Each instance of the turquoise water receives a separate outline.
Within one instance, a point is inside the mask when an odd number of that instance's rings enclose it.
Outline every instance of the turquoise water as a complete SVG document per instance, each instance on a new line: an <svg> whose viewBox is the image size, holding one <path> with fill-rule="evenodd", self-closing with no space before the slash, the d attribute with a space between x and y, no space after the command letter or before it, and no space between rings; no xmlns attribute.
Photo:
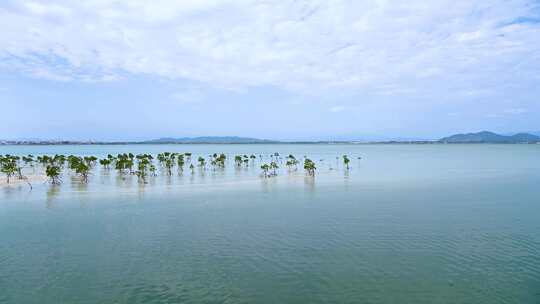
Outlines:
<svg viewBox="0 0 540 304"><path fill-rule="evenodd" d="M70 174L65 174L61 187L35 182L32 192L24 185L0 188L0 303L540 303L540 145L149 145L119 146L0 146L0 154L52 154L56 153L103 156L109 153L132 152L158 153L164 151L193 152L193 159L221 151L230 157L226 170L175 171L172 177L160 175L141 185L134 176L119 177L114 172L95 168L86 186ZM235 154L262 155L265 162L273 152L306 156L316 161L318 169L315 178L306 177L302 169L292 173L281 167L277 178L260 178L260 158L248 168L235 170L232 159ZM335 156L350 155L352 168L347 172Z"/></svg>

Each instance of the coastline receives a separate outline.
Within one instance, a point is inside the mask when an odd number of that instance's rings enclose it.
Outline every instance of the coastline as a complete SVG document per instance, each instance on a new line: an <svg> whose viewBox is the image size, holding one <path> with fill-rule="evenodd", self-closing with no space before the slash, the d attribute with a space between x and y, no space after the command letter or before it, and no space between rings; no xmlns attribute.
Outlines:
<svg viewBox="0 0 540 304"><path fill-rule="evenodd" d="M229 143L217 142L207 142L203 143L199 142L184 142L180 143L176 142L161 142L157 143L153 142L93 142L63 142L59 143L53 142L25 143L0 143L0 147L5 146L92 146L115 145L121 146L124 145L180 145L178 146L187 145L480 145L533 145L540 144L540 142L457 142L425 141L386 141L366 142L344 141L302 141L298 142L272 142L260 143L256 142L252 143L239 143L233 142Z"/></svg>

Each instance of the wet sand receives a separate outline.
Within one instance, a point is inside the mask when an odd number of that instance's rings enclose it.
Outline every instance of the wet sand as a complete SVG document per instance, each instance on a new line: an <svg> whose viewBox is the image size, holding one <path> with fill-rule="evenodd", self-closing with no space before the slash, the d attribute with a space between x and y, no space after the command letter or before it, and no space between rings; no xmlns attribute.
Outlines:
<svg viewBox="0 0 540 304"><path fill-rule="evenodd" d="M36 183L45 182L47 179L45 175L25 175L26 179L20 179L16 176L11 177L8 185L6 176L1 176L0 179L0 187L5 186L11 186L26 185L28 181L30 184Z"/></svg>

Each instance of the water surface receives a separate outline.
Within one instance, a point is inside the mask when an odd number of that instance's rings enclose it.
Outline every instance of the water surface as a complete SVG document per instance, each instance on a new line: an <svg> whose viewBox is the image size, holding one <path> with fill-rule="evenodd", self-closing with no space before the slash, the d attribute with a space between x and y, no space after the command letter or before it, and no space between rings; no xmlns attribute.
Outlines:
<svg viewBox="0 0 540 304"><path fill-rule="evenodd" d="M175 171L171 178L161 175L144 184L138 183L136 177L119 177L114 173L96 168L86 186L77 177L67 173L59 187L38 183L31 192L24 185L0 188L0 303L540 303L540 145L161 145L105 146L0 146L0 154L52 154L56 153L103 156L122 152L155 153L166 151L193 152L193 158L223 152L230 158L226 170ZM263 155L265 162L273 152L309 157L317 162L318 172L315 178L306 177L302 170L291 172L282 167L277 177L266 179L260 177L259 160L248 168L235 169L231 159L237 154ZM346 171L338 158L345 153L352 159L350 171Z"/></svg>

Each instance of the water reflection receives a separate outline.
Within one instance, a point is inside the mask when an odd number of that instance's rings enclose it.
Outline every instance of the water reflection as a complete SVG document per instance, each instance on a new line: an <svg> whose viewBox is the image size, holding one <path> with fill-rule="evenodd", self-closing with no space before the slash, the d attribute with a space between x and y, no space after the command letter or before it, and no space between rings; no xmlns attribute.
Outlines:
<svg viewBox="0 0 540 304"><path fill-rule="evenodd" d="M202 167L199 167L198 174L199 178L203 180L205 179L206 173L206 168Z"/></svg>
<svg viewBox="0 0 540 304"><path fill-rule="evenodd" d="M102 184L106 184L110 183L111 179L111 174L110 169L103 169L98 172L100 172L99 177L99 182Z"/></svg>
<svg viewBox="0 0 540 304"><path fill-rule="evenodd" d="M167 173L164 177L164 181L166 186L171 186L173 183L172 175L168 175Z"/></svg>
<svg viewBox="0 0 540 304"><path fill-rule="evenodd" d="M70 176L70 185L72 190L79 192L86 191L88 188L88 183L83 182L80 177L71 175L73 176Z"/></svg>
<svg viewBox="0 0 540 304"><path fill-rule="evenodd" d="M237 178L240 177L242 172L241 167L240 167L236 165L234 167L235 178L236 176Z"/></svg>
<svg viewBox="0 0 540 304"><path fill-rule="evenodd" d="M138 201L142 201L144 199L145 195L145 191L147 184L144 182L139 182L137 186L138 192L137 190L137 195Z"/></svg>
<svg viewBox="0 0 540 304"><path fill-rule="evenodd" d="M9 199L17 193L20 193L21 189L21 187L19 186L7 185L2 187L3 196Z"/></svg>
<svg viewBox="0 0 540 304"><path fill-rule="evenodd" d="M46 208L49 209L53 207L55 199L57 198L60 193L61 187L60 185L52 185L52 184L48 186L46 193Z"/></svg>
<svg viewBox="0 0 540 304"><path fill-rule="evenodd" d="M351 169L347 170L345 170L344 173L344 186L345 190L349 190L350 176L350 171Z"/></svg>
<svg viewBox="0 0 540 304"><path fill-rule="evenodd" d="M272 191L276 189L278 179L270 177L271 178L261 178L261 188L262 192L267 193Z"/></svg>
<svg viewBox="0 0 540 304"><path fill-rule="evenodd" d="M315 190L315 176L306 175L304 178L304 183L305 189L308 193L313 194L314 194Z"/></svg>
<svg viewBox="0 0 540 304"><path fill-rule="evenodd" d="M115 178L116 186L120 188L128 188L132 185L133 181L133 177L131 174L121 173L119 174L117 174Z"/></svg>

